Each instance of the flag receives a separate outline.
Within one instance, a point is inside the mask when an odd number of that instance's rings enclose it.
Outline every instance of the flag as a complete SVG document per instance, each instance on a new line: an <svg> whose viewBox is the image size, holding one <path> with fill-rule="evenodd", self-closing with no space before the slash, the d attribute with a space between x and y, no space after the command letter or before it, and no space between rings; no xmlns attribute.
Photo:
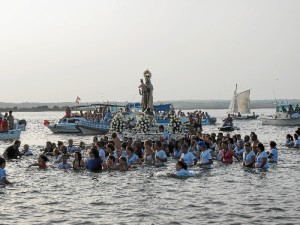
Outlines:
<svg viewBox="0 0 300 225"><path fill-rule="evenodd" d="M82 99L81 98L77 96L76 101L74 101L78 104L80 103L78 102Z"/></svg>

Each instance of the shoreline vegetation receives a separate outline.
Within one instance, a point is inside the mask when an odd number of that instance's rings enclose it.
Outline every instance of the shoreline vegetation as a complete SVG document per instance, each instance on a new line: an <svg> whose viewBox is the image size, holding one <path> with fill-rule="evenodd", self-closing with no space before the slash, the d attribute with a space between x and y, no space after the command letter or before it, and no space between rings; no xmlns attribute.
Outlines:
<svg viewBox="0 0 300 225"><path fill-rule="evenodd" d="M96 104L101 102L83 102L79 104L72 102L43 103L32 103L28 102L22 103L10 103L0 102L0 112L6 112L11 110L15 112L32 112L55 111L64 111L67 106L72 107L83 105ZM176 110L188 110L201 109L205 110L214 109L228 109L230 102L229 100L175 100L173 101L164 101L154 102L155 105L163 104L168 103L172 103ZM251 100L251 109L268 108L275 108L275 100ZM300 104L300 99L291 99L287 101L291 104ZM124 106L129 102L109 102L109 104L116 104Z"/></svg>

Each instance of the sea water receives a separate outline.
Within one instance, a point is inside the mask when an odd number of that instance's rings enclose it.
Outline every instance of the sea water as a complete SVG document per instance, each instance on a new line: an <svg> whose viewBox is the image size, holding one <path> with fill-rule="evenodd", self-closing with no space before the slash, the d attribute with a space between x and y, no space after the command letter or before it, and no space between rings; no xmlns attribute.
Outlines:
<svg viewBox="0 0 300 225"><path fill-rule="evenodd" d="M33 168L27 169L29 164L36 162L41 149L45 146L46 141L56 142L60 140L67 144L67 140L71 138L77 143L81 141L92 143L92 136L54 134L42 124L45 119L58 119L63 116L63 112L33 112L19 113L15 112L14 117L27 120L27 129L21 135L21 146L29 144L35 155L18 160L7 162L6 167L9 180L15 184L0 189L0 224L210 224L300 224L300 150L282 148L287 133L293 134L296 128L290 127L261 126L261 120L235 121L235 125L241 129L231 134L239 133L243 136L253 131L257 134L259 139L269 151L268 143L272 140L277 141L279 152L279 163L271 165L269 171L262 171L258 169L244 168L237 162L229 166L215 161L211 170L191 169L197 173L197 177L179 179L166 177L166 173L174 173L176 161L171 159L164 167L141 166L130 171L122 172L117 171L97 173L68 171L62 171L51 167L44 171ZM217 117L217 125L203 126L205 133L217 132L222 123L221 119L226 117L226 110L207 110L211 116ZM3 140L0 144L0 155L12 142ZM258 114L273 114L274 109L262 109L254 111ZM55 165L52 160L47 165Z"/></svg>

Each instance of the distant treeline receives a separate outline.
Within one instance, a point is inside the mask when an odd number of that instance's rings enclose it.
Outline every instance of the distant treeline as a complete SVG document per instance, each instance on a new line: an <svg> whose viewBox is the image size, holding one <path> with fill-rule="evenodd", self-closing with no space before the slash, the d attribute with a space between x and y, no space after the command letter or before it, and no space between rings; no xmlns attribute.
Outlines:
<svg viewBox="0 0 300 225"><path fill-rule="evenodd" d="M65 111L66 107L79 106L71 102L55 103L6 103L0 102L0 112L7 112L11 110L15 112L31 112L54 111ZM159 104L172 103L175 109L187 110L200 109L226 109L229 107L230 101L226 100L185 100L187 101L181 100L177 100L173 101L163 101L153 103L155 104ZM274 108L275 100L251 100L251 109L266 108ZM300 99L293 99L288 101L289 103L294 104L300 104ZM118 102L117 105L125 105L129 102ZM82 103L83 105L94 104L97 102L91 102L89 103Z"/></svg>

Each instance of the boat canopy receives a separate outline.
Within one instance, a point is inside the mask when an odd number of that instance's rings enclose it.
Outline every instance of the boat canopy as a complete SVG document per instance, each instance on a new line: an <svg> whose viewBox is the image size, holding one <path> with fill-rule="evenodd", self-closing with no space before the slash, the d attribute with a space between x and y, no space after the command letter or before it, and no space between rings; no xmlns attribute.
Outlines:
<svg viewBox="0 0 300 225"><path fill-rule="evenodd" d="M154 111L158 112L161 111L169 111L174 109L173 105L171 104L173 103L170 103L166 104L154 105ZM139 103L128 103L127 106L129 109L141 109L141 103L137 102Z"/></svg>

